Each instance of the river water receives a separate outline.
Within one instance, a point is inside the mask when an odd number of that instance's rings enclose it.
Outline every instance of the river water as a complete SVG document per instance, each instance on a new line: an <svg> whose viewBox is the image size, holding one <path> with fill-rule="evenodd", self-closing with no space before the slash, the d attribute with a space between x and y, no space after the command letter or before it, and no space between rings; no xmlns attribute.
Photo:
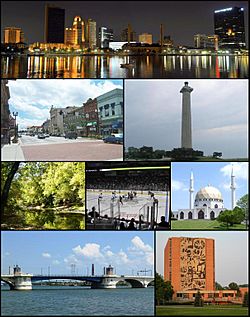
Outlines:
<svg viewBox="0 0 250 317"><path fill-rule="evenodd" d="M91 316L96 315L116 316L133 315L137 316L141 315L154 316L154 287L144 288L121 288L105 290L101 289L92 289L84 287L33 286L33 291L9 291L7 286L1 286L1 315L6 316L27 315L25 316L46 315L72 315Z"/></svg>
<svg viewBox="0 0 250 317"><path fill-rule="evenodd" d="M38 56L14 55L16 56L3 56L1 59L1 74L2 78L176 78L248 78L248 56L188 56L186 55L170 56L76 56L62 55ZM129 69L120 67L120 64L131 62L135 63L135 68Z"/></svg>

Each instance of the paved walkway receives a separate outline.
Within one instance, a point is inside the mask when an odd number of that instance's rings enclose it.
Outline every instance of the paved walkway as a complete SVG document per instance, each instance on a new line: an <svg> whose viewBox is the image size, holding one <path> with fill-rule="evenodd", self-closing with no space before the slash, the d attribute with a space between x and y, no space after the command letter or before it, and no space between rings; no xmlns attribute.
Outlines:
<svg viewBox="0 0 250 317"><path fill-rule="evenodd" d="M25 160L23 152L21 148L20 144L7 144L9 145L4 145L1 149L1 160L4 161L23 161Z"/></svg>

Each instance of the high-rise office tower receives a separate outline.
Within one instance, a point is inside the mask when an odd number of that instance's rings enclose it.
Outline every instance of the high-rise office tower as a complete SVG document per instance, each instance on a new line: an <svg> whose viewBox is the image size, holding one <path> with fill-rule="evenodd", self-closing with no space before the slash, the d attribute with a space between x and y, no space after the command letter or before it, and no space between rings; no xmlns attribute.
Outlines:
<svg viewBox="0 0 250 317"><path fill-rule="evenodd" d="M76 16L73 21L73 23L72 27L68 28L65 29L65 38L64 38L66 46L67 44L78 45L83 46L85 43L85 31L84 27L85 23L84 22L80 16Z"/></svg>
<svg viewBox="0 0 250 317"><path fill-rule="evenodd" d="M129 27L127 28L123 30L122 29L121 37L121 41L126 41L124 42L130 41L134 41L135 43L136 39L136 32L131 29L131 27Z"/></svg>
<svg viewBox="0 0 250 317"><path fill-rule="evenodd" d="M113 29L105 27L100 27L99 30L99 39L100 47L103 48L108 48L110 42L113 42Z"/></svg>
<svg viewBox="0 0 250 317"><path fill-rule="evenodd" d="M85 24L85 34L86 46L91 49L96 48L96 21L92 20L93 19L88 19Z"/></svg>
<svg viewBox="0 0 250 317"><path fill-rule="evenodd" d="M219 47L229 49L227 48L237 49L242 48L246 48L245 34L244 19L244 8L236 7L232 7L214 11L214 32L219 38Z"/></svg>
<svg viewBox="0 0 250 317"><path fill-rule="evenodd" d="M60 8L48 5L46 5L45 8L45 43L64 43L65 15L65 10Z"/></svg>
<svg viewBox="0 0 250 317"><path fill-rule="evenodd" d="M24 41L24 35L21 28L11 27L6 27L4 30L4 43L8 44L9 43L14 44L19 43L23 43Z"/></svg>
<svg viewBox="0 0 250 317"><path fill-rule="evenodd" d="M73 24L73 28L76 32L76 43L74 44L80 44L80 45L84 44L85 40L84 23L80 16L76 16L74 19Z"/></svg>

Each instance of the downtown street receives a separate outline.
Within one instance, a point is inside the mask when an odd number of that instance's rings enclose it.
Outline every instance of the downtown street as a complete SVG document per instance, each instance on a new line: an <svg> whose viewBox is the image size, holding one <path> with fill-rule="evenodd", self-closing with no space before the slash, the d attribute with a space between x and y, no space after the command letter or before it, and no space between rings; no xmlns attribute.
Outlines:
<svg viewBox="0 0 250 317"><path fill-rule="evenodd" d="M122 160L123 156L123 146L119 144L112 144L104 143L103 140L99 140L88 138L66 139L63 137L57 137L51 136L44 139L38 139L37 136L32 136L24 135L18 139L18 144L4 145L1 149L1 153L2 161L86 161L91 160L95 161L104 160Z"/></svg>

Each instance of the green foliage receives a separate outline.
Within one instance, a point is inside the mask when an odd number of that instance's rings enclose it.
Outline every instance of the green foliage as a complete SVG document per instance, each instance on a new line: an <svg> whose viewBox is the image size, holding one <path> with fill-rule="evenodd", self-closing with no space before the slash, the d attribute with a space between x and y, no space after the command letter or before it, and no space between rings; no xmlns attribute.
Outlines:
<svg viewBox="0 0 250 317"><path fill-rule="evenodd" d="M202 307L204 303L202 297L201 293L199 292L201 291L198 291L195 296L194 305L196 307Z"/></svg>
<svg viewBox="0 0 250 317"><path fill-rule="evenodd" d="M171 300L174 292L170 281L166 281L166 283L163 278L160 274L156 273L156 278L155 282L156 288L155 293L156 291L156 299L157 305L163 304L167 301Z"/></svg>
<svg viewBox="0 0 250 317"><path fill-rule="evenodd" d="M244 295L242 306L244 307L248 307L249 305L248 293L247 291Z"/></svg>
<svg viewBox="0 0 250 317"><path fill-rule="evenodd" d="M245 214L245 219L247 220L249 219L248 204L248 194L247 194L243 196L237 201L237 206L241 208Z"/></svg>
<svg viewBox="0 0 250 317"><path fill-rule="evenodd" d="M228 287L230 288L228 289L234 290L238 290L239 288L238 284L234 282L230 282L232 283L229 283Z"/></svg>
<svg viewBox="0 0 250 317"><path fill-rule="evenodd" d="M241 222L245 219L245 215L243 210L241 208L237 207L235 207L234 210L226 210L221 213L220 214L217 218L217 222L218 221L224 224L229 228L229 226L233 226L235 224L241 224Z"/></svg>
<svg viewBox="0 0 250 317"><path fill-rule="evenodd" d="M224 288L217 282L215 282L215 289L218 290L223 290Z"/></svg>
<svg viewBox="0 0 250 317"><path fill-rule="evenodd" d="M60 226L67 227L67 229L80 229L84 228L84 221L82 217L80 220L74 214L69 216L66 220L58 220L59 218L55 216L55 208L61 207L64 210L74 209L75 206L80 206L80 209L84 209L85 197L85 163L81 162L32 162L30 163L21 163L17 172L11 183L6 209L7 215L4 220L5 224L8 224L10 216L17 215L22 217L27 226L38 228L45 227L51 227L51 229L60 229ZM1 190L2 192L13 162L3 162L1 168Z"/></svg>

